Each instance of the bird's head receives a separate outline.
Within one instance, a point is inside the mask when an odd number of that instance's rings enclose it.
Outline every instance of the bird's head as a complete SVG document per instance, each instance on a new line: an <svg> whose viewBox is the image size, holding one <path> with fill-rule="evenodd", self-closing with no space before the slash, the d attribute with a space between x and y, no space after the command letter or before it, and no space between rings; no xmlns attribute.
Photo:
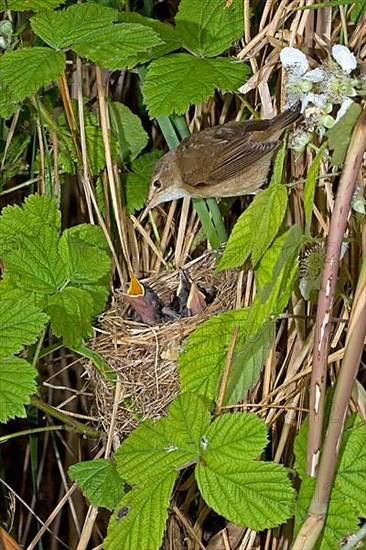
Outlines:
<svg viewBox="0 0 366 550"><path fill-rule="evenodd" d="M176 162L176 153L174 149L165 154L157 163L151 180L148 202L145 212L147 212L156 206L164 202L170 201L187 196L187 192L184 190L183 183L178 166Z"/></svg>

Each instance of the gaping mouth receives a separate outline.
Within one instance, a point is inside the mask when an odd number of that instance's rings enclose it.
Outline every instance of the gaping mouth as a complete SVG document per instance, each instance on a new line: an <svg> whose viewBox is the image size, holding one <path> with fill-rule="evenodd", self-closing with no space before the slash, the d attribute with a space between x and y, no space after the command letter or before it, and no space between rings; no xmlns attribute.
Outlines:
<svg viewBox="0 0 366 550"><path fill-rule="evenodd" d="M127 294L131 296L144 296L145 292L145 290L143 286L138 280L133 273L130 272L130 285L127 291Z"/></svg>

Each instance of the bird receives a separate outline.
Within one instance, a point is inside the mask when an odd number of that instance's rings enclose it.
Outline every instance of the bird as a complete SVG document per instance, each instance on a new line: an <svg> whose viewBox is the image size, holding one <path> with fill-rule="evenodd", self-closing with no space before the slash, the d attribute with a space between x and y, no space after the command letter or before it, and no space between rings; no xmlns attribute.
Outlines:
<svg viewBox="0 0 366 550"><path fill-rule="evenodd" d="M176 148L169 151L157 162L150 184L148 201L144 214L161 203L189 196L194 198L227 197L254 194L265 183L274 153L281 144L280 138L284 130L301 117L300 107L293 107L271 119L256 119L239 122L231 121L221 125L207 128L184 139Z"/></svg>
<svg viewBox="0 0 366 550"><path fill-rule="evenodd" d="M132 308L142 322L147 325L152 326L168 321L176 321L180 316L171 307L164 304L164 303L154 289L138 280L136 276L130 271L130 284L127 292L123 294L125 298L130 304Z"/></svg>
<svg viewBox="0 0 366 550"><path fill-rule="evenodd" d="M177 297L179 305L179 312L182 317L192 316L203 312L207 307L207 293L194 282L188 276L184 270L180 267L179 274L179 284L177 292Z"/></svg>
<svg viewBox="0 0 366 550"><path fill-rule="evenodd" d="M130 274L130 284L128 289L124 296L143 323L152 326L161 322L162 318L162 312L163 304L157 293L150 287L141 283L132 272Z"/></svg>

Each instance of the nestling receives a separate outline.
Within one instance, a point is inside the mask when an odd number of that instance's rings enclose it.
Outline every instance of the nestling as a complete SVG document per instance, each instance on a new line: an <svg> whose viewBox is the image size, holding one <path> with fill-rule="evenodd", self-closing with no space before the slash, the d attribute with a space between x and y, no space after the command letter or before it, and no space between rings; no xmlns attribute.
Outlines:
<svg viewBox="0 0 366 550"><path fill-rule="evenodd" d="M294 108L281 113L272 119L237 122L229 122L225 124L205 129L184 139L178 147L168 152L158 161L151 180L148 204L145 212L161 203L188 196L199 198L240 196L254 193L265 183L274 153L281 143L279 139L284 130L296 121L300 116L300 108Z"/></svg>

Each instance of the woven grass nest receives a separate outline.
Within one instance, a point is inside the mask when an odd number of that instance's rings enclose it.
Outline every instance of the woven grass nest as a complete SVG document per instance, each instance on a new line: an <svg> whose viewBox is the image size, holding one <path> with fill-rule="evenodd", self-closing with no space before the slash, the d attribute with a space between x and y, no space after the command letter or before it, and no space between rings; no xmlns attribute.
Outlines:
<svg viewBox="0 0 366 550"><path fill-rule="evenodd" d="M115 292L110 309L100 316L96 335L90 343L91 347L106 360L112 372L117 374L122 384L122 392L115 421L114 433L123 438L143 420L149 418L153 419L158 418L165 413L169 404L179 392L179 382L177 370L177 359L184 340L197 326L214 315L234 308L238 273L226 272L214 274L216 263L214 253L208 253L184 265L184 270L194 282L213 294L212 301L203 312L193 316L156 325L151 327L132 320L131 309L122 289ZM95 369L88 369L94 389L99 420L106 432L110 425L115 394L115 390ZM143 282L153 288L166 304L170 302L172 294L177 290L179 279L179 270L161 273Z"/></svg>

